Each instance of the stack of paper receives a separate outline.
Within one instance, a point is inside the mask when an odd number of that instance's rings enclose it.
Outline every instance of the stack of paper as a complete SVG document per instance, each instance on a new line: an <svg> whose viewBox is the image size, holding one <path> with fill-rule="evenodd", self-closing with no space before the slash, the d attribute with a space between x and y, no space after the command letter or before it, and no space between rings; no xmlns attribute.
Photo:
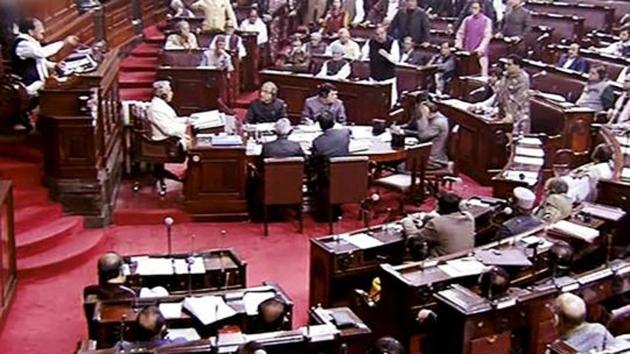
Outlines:
<svg viewBox="0 0 630 354"><path fill-rule="evenodd" d="M195 129L199 130L215 128L221 127L225 126L225 118L223 113L221 113L217 110L212 110L214 111L201 112L193 114L190 117L193 125Z"/></svg>
<svg viewBox="0 0 630 354"><path fill-rule="evenodd" d="M544 162L544 158L536 158L532 157L518 156L518 155L514 158L514 162L522 164L539 166L543 166Z"/></svg>
<svg viewBox="0 0 630 354"><path fill-rule="evenodd" d="M438 265L438 268L449 276L454 278L474 275L478 275L484 272L486 268L486 266L474 258L470 257L449 261L442 265Z"/></svg>
<svg viewBox="0 0 630 354"><path fill-rule="evenodd" d="M346 235L341 236L341 239L361 249L366 249L376 247L383 245L383 242L367 234L363 233L358 233L360 234Z"/></svg>
<svg viewBox="0 0 630 354"><path fill-rule="evenodd" d="M576 224L565 220L562 220L550 226L550 231L555 231L569 236L581 239L587 242L592 243L599 235L599 231L595 229L589 227Z"/></svg>
<svg viewBox="0 0 630 354"><path fill-rule="evenodd" d="M544 157L544 150L540 149L534 148L516 147L516 155L534 157L540 157L540 158Z"/></svg>
<svg viewBox="0 0 630 354"><path fill-rule="evenodd" d="M243 301L247 315L253 316L258 314L258 306L263 302L269 299L274 298L276 293L273 291L258 292L252 291L247 291L243 297Z"/></svg>
<svg viewBox="0 0 630 354"><path fill-rule="evenodd" d="M211 138L211 141L212 145L217 146L238 146L243 144L242 137L237 135L216 135Z"/></svg>
<svg viewBox="0 0 630 354"><path fill-rule="evenodd" d="M498 250L496 249L474 251L477 259L486 265L509 266L531 266L532 264L521 249L514 248Z"/></svg>
<svg viewBox="0 0 630 354"><path fill-rule="evenodd" d="M190 274L204 274L205 270L204 261L202 257L193 257L190 266ZM175 267L175 274L188 274L188 266L187 259L183 258L177 258L174 263Z"/></svg>
<svg viewBox="0 0 630 354"><path fill-rule="evenodd" d="M136 274L141 275L147 276L154 275L168 275L173 274L173 264L171 259L167 258L138 257L134 257L131 261L137 264L136 270Z"/></svg>
<svg viewBox="0 0 630 354"><path fill-rule="evenodd" d="M182 307L182 302L165 302L159 304L159 309L163 316L167 319L178 319L181 317Z"/></svg>
<svg viewBox="0 0 630 354"><path fill-rule="evenodd" d="M313 325L301 327L300 330L302 334L308 337L313 342L328 341L332 341L340 332L334 325L330 324L323 324L319 325Z"/></svg>
<svg viewBox="0 0 630 354"><path fill-rule="evenodd" d="M622 209L614 207L611 207L599 204L592 204L584 201L582 211L593 216L603 219L613 221L617 221L623 217L626 213Z"/></svg>
<svg viewBox="0 0 630 354"><path fill-rule="evenodd" d="M519 140L519 143L529 145L542 145L542 141L538 138L527 137Z"/></svg>
<svg viewBox="0 0 630 354"><path fill-rule="evenodd" d="M166 338L169 339L173 340L177 338L184 338L188 341L195 341L201 339L199 335L195 329L193 328L169 328L168 333Z"/></svg>
<svg viewBox="0 0 630 354"><path fill-rule="evenodd" d="M183 307L188 311L204 325L208 325L215 322L231 317L237 314L236 311L226 304L222 297L216 296L205 296L201 297L189 297L184 300Z"/></svg>
<svg viewBox="0 0 630 354"><path fill-rule="evenodd" d="M354 140L354 139L350 141L349 146L349 151L352 153L360 151L365 151L370 149L371 145L371 141L369 140Z"/></svg>
<svg viewBox="0 0 630 354"><path fill-rule="evenodd" d="M164 297L169 296L169 292L164 287L160 286L150 289L145 287L141 288L139 295L140 298L151 298Z"/></svg>

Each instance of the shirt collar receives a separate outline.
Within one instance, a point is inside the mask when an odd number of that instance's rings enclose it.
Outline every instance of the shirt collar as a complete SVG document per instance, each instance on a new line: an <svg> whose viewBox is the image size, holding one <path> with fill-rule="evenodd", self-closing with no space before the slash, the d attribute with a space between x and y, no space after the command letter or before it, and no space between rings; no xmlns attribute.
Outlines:
<svg viewBox="0 0 630 354"><path fill-rule="evenodd" d="M27 40L34 43L40 44L40 42L35 39L35 38L28 34L23 33L19 33L17 37L23 39Z"/></svg>

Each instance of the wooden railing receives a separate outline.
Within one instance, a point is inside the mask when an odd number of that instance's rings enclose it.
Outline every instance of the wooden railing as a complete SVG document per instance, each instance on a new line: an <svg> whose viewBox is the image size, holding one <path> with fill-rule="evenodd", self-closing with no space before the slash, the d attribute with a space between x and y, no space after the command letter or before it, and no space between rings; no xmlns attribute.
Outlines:
<svg viewBox="0 0 630 354"><path fill-rule="evenodd" d="M15 289L17 276L17 271L15 253L14 222L14 212L12 190L12 183L9 181L0 181L0 327L11 303L12 298Z"/></svg>

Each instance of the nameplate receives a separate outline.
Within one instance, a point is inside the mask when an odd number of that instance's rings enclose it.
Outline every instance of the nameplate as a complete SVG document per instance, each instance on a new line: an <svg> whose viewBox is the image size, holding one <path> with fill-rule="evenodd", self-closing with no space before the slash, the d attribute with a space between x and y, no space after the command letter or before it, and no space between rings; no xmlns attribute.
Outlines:
<svg viewBox="0 0 630 354"><path fill-rule="evenodd" d="M516 298L511 298L513 299L509 299L501 301L496 304L496 308L498 309L502 309L510 307L515 306L517 302Z"/></svg>
<svg viewBox="0 0 630 354"><path fill-rule="evenodd" d="M574 291L578 289L579 289L579 283L576 283L568 285L562 287L561 290L561 292L569 292Z"/></svg>

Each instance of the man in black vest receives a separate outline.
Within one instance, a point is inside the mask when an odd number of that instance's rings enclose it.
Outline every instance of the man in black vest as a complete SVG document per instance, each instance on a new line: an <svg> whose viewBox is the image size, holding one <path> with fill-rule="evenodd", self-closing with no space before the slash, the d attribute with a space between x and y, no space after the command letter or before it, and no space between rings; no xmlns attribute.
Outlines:
<svg viewBox="0 0 630 354"><path fill-rule="evenodd" d="M56 54L65 46L77 47L79 39L75 36L69 36L63 41L57 42L43 46L41 43L44 39L45 30L43 24L40 20L33 18L26 18L19 23L19 33L14 42L11 54L13 72L20 77L22 82L26 87L27 92L33 99L32 108L36 107L38 93L44 86L45 81L49 75L49 71L55 68L56 64L46 59ZM31 129L31 124L27 115L21 115L18 117L14 118L14 129Z"/></svg>
<svg viewBox="0 0 630 354"><path fill-rule="evenodd" d="M396 103L397 98L395 68L400 58L400 54L398 42L388 35L384 26L380 25L376 27L375 34L363 47L363 59L369 59L370 65L370 79L376 81L390 83L392 84L392 106Z"/></svg>
<svg viewBox="0 0 630 354"><path fill-rule="evenodd" d="M426 47L429 38L430 24L428 16L424 10L418 6L418 0L406 0L406 8L399 10L389 25L389 34L393 37L402 41L407 36L411 36L415 43L419 43Z"/></svg>

